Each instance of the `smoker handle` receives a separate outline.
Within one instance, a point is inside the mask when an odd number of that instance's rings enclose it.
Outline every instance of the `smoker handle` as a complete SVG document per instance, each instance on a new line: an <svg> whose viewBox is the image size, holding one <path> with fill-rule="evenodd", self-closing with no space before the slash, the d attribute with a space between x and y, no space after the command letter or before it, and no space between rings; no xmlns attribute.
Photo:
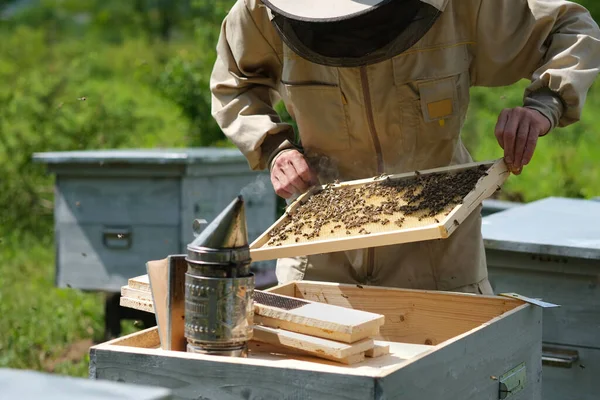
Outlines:
<svg viewBox="0 0 600 400"><path fill-rule="evenodd" d="M131 246L132 236L131 232L131 228L103 228L103 243L105 247L112 249L129 249Z"/></svg>
<svg viewBox="0 0 600 400"><path fill-rule="evenodd" d="M572 350L567 350L548 347L544 347L542 353L542 364L548 366L558 367L563 368L572 368L573 364L578 361L579 357L578 351Z"/></svg>

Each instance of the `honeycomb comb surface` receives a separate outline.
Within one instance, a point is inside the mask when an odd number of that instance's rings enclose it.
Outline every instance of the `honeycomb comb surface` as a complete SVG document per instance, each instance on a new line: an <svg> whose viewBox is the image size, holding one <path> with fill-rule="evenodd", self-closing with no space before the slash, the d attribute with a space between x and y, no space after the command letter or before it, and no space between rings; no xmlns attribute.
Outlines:
<svg viewBox="0 0 600 400"><path fill-rule="evenodd" d="M270 238L264 247L270 247L337 238L343 238L422 227L439 223L453 210L476 185L480 178L486 175L486 166L479 166L456 172L448 173L435 173L396 181L388 179L352 186L327 187L311 196L301 205L291 213L285 222L270 232Z"/></svg>

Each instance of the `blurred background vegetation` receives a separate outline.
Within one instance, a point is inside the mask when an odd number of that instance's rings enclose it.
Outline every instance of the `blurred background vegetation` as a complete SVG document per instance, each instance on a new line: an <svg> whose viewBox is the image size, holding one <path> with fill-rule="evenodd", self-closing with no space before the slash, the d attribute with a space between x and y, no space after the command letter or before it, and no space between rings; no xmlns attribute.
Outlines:
<svg viewBox="0 0 600 400"><path fill-rule="evenodd" d="M46 175L43 166L31 163L33 152L92 149L156 147L229 146L211 117L208 81L215 55L214 50L221 22L234 0L0 0L0 193L0 367L29 368L79 376L87 376L87 348L103 334L103 304L101 295L54 288L53 207L53 178ZM540 141L534 159L521 176L510 180L502 193L504 198L516 201L530 201L549 196L586 197L600 196L600 128L600 89L597 83L591 90L581 124L558 130ZM504 108L520 105L525 81L509 88L477 89L473 91L469 119L463 134L466 144L477 160L501 157L502 153L493 135L497 114ZM600 3L595 0L582 1L600 22ZM279 106L279 110L286 119L285 110Z"/></svg>

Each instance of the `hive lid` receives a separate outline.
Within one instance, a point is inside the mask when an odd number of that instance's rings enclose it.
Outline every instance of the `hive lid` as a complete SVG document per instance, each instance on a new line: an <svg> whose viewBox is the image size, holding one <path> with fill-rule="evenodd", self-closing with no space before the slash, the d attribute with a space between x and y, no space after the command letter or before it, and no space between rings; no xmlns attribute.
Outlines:
<svg viewBox="0 0 600 400"><path fill-rule="evenodd" d="M239 195L187 246L188 252L187 260L192 262L225 263L248 261L250 257L245 212L245 207L243 197Z"/></svg>

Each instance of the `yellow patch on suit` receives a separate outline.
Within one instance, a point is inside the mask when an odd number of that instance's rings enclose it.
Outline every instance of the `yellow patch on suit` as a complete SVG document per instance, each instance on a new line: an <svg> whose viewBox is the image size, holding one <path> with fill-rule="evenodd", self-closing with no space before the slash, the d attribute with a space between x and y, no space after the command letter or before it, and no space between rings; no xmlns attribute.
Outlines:
<svg viewBox="0 0 600 400"><path fill-rule="evenodd" d="M421 106L423 113L423 117L426 122L431 122L438 121L438 124L443 127L445 124L445 120L456 115L457 90L454 78L447 78L433 81L425 82L419 85L419 89L421 98Z"/></svg>
<svg viewBox="0 0 600 400"><path fill-rule="evenodd" d="M434 102L427 104L428 112L431 119L435 119L448 117L448 116L452 115L453 111L452 99L448 98L443 100Z"/></svg>
<svg viewBox="0 0 600 400"><path fill-rule="evenodd" d="M444 118L451 116L453 113L453 106L452 99L448 98L443 100L434 102L427 104L428 111L429 115L432 119L436 119L441 118L439 121L439 125L443 127L445 124Z"/></svg>

